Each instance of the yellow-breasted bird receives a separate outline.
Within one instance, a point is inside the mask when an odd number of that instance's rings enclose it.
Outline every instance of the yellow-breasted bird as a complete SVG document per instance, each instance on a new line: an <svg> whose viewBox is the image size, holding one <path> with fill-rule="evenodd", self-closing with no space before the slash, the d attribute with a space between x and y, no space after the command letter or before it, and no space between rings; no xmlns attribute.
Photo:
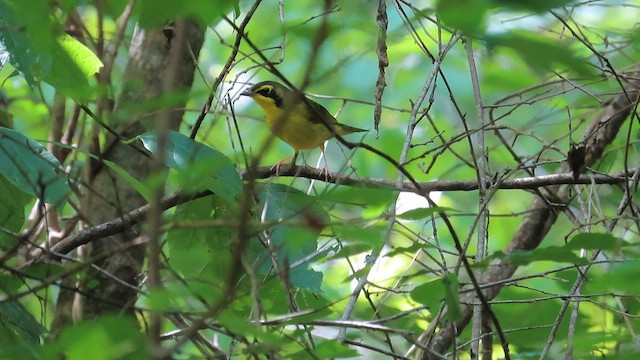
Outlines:
<svg viewBox="0 0 640 360"><path fill-rule="evenodd" d="M240 94L251 97L264 111L266 122L273 134L294 148L293 164L300 150L319 147L324 154L324 142L337 134L344 135L356 132L362 132L367 130L341 124L321 105L305 97L303 101L303 95L299 95L295 92L279 83L271 81L266 81L255 84ZM329 174L325 156L325 175ZM289 159L285 159L276 165L276 169L283 162Z"/></svg>

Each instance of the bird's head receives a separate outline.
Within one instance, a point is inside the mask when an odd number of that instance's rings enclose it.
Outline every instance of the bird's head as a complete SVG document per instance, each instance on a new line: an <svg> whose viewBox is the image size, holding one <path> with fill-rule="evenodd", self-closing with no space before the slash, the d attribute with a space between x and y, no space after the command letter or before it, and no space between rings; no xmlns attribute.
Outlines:
<svg viewBox="0 0 640 360"><path fill-rule="evenodd" d="M273 107L283 109L285 104L285 99L290 97L292 91L279 83L271 81L263 81L252 86L240 94L241 95L250 97L259 104L262 108L266 110Z"/></svg>

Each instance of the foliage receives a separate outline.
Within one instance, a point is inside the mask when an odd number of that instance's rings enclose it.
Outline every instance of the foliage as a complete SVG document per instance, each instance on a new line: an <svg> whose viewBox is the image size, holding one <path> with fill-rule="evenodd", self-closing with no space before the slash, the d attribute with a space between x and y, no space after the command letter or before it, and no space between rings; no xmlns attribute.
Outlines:
<svg viewBox="0 0 640 360"><path fill-rule="evenodd" d="M572 351L574 358L634 358L638 353L638 241L638 128L637 104L640 44L635 23L639 8L631 2L513 1L327 1L323 2L197 1L0 1L0 39L9 59L0 72L0 358L217 358L230 357L317 358L455 358L475 357L483 344L494 358L559 358ZM292 150L267 131L260 108L240 94L248 84L264 80L290 82L326 108L342 123L372 130L329 141L323 161L316 149L301 153L305 166L275 165ZM177 77L170 51L181 48L181 17L207 27L203 49L187 49L195 58L180 67L198 66L191 89L168 89L133 76L130 64L136 61L166 69L161 78ZM125 284L136 293L134 299L107 297L89 275L100 259L123 255L135 248L145 252L142 275L127 267L99 269L114 286ZM89 221L88 193L115 204L119 215L101 224ZM78 313L62 306L66 292L111 306ZM146 161L134 166L111 156L114 142ZM583 146L586 155L570 168L565 161L570 147ZM97 172L109 170L113 199L95 181ZM179 128L172 130L165 118L172 112L184 111ZM123 249L106 238L127 234L134 239ZM161 33L147 52L138 35ZM123 206L133 196L151 205L138 208ZM108 251L86 254L95 244L107 244ZM379 132L373 126L377 114L382 113ZM317 170L327 161L330 175ZM148 164L153 172L137 177ZM386 66L383 82L375 79Z"/></svg>

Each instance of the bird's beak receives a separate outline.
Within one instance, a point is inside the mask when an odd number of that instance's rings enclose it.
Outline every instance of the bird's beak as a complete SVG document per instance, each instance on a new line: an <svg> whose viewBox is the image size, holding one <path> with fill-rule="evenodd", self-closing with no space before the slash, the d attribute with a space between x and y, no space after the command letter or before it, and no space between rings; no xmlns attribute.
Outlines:
<svg viewBox="0 0 640 360"><path fill-rule="evenodd" d="M239 94L242 96L252 96L254 93L249 89L246 90Z"/></svg>

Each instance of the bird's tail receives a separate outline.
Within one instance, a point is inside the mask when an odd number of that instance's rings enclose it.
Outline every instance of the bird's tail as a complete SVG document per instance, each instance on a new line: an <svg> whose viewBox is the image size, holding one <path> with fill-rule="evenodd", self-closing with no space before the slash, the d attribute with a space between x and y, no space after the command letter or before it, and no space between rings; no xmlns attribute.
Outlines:
<svg viewBox="0 0 640 360"><path fill-rule="evenodd" d="M337 129L337 133L340 135L343 135L358 132L363 132L368 131L368 130L341 124L340 123Z"/></svg>

